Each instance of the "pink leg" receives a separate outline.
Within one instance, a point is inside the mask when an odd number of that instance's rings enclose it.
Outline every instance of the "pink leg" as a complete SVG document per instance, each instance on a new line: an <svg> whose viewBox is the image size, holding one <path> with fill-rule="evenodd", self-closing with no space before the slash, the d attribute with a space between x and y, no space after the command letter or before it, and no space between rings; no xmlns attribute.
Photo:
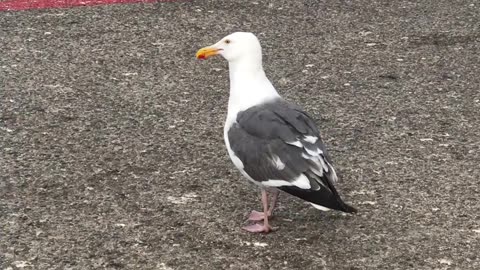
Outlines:
<svg viewBox="0 0 480 270"><path fill-rule="evenodd" d="M266 191L262 189L261 194L262 192L262 201L264 213L263 225L259 224L260 223L250 225L243 227L243 229L249 232L255 233L259 233L262 232L267 233L271 231L272 229L269 224L268 219L268 195Z"/></svg>
<svg viewBox="0 0 480 270"><path fill-rule="evenodd" d="M273 216L273 212L276 205L277 200L279 195L279 191L278 190L274 190L276 191L273 191L270 207L267 213L268 213L268 218L270 218ZM250 214L248 218L249 221L260 221L264 219L264 214L265 213L254 210L250 213Z"/></svg>
<svg viewBox="0 0 480 270"><path fill-rule="evenodd" d="M274 216L273 215L273 213L274 209L276 206L277 201L280 191L276 190L272 192L274 193L273 194L271 202L270 209L268 211L268 217Z"/></svg>

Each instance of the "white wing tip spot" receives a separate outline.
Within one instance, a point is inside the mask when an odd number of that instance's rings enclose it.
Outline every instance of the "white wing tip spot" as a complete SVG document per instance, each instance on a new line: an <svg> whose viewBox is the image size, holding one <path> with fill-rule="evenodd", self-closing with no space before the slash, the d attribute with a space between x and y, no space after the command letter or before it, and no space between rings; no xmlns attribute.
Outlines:
<svg viewBox="0 0 480 270"><path fill-rule="evenodd" d="M307 176L303 175L305 174L300 174L297 178L288 181L284 180L269 179L269 180L260 183L264 186L271 187L291 186L295 186L302 189L311 189L310 181Z"/></svg>
<svg viewBox="0 0 480 270"><path fill-rule="evenodd" d="M331 172L332 177L333 178L331 178L334 183L337 182L338 178L338 177L335 170L331 164L327 162L329 168L331 169L332 173Z"/></svg>
<svg viewBox="0 0 480 270"><path fill-rule="evenodd" d="M317 148L313 151L307 148L305 148L306 152L310 155L312 156L316 156L323 153L323 151L318 148Z"/></svg>
<svg viewBox="0 0 480 270"><path fill-rule="evenodd" d="M319 204L310 203L313 207L319 210L323 211L327 211L332 210L328 208L323 206L317 205Z"/></svg>
<svg viewBox="0 0 480 270"><path fill-rule="evenodd" d="M288 144L301 148L303 148L303 144L299 141L293 141L291 142L285 142Z"/></svg>
<svg viewBox="0 0 480 270"><path fill-rule="evenodd" d="M279 170L283 170L285 167L285 163L283 162L282 161L277 155L273 155L272 158L272 162L275 167Z"/></svg>
<svg viewBox="0 0 480 270"><path fill-rule="evenodd" d="M299 176L292 181L292 185L296 186L302 189L311 189L310 181L307 176L303 175L305 174L300 174Z"/></svg>
<svg viewBox="0 0 480 270"><path fill-rule="evenodd" d="M305 136L304 139L305 141L310 143L313 144L318 140L318 137L314 136L312 136L308 135L310 136Z"/></svg>

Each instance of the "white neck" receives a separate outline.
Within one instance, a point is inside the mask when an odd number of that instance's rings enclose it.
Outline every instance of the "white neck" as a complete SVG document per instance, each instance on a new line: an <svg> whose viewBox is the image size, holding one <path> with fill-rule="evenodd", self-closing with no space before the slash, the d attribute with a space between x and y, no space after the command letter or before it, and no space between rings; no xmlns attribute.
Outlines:
<svg viewBox="0 0 480 270"><path fill-rule="evenodd" d="M227 122L235 119L238 112L245 110L251 107L279 97L280 96L266 76L262 66L261 60L254 61L254 59L246 59L243 61L237 61L229 62L230 88L230 94L228 108Z"/></svg>

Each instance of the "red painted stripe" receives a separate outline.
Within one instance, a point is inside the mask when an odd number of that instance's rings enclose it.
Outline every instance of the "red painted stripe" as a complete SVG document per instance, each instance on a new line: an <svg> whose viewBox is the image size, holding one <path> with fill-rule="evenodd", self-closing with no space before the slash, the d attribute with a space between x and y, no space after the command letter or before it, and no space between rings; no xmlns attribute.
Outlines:
<svg viewBox="0 0 480 270"><path fill-rule="evenodd" d="M98 5L107 4L130 3L140 3L163 2L177 2L173 0L0 0L0 11L14 11L32 9L57 8L65 8L79 6L83 6Z"/></svg>

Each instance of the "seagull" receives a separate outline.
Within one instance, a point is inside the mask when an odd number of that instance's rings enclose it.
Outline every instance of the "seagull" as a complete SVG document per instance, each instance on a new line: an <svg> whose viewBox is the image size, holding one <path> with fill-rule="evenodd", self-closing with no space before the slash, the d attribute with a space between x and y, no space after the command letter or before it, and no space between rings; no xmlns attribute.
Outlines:
<svg viewBox="0 0 480 270"><path fill-rule="evenodd" d="M252 211L247 220L255 222L242 228L251 233L267 233L273 230L268 221L272 216L280 190L306 201L319 210L327 211L331 209L349 213L357 212L355 208L343 202L334 185L337 180L337 175L333 167L332 162L313 119L300 107L282 98L267 77L262 67L262 49L259 40L252 32L236 32L223 38L215 44L200 49L196 54L197 59L206 59L219 54L228 61L229 70L230 90L227 115L224 128L224 139L229 156L235 166L244 177L260 187L263 211ZM269 192L271 197L269 206Z"/></svg>

